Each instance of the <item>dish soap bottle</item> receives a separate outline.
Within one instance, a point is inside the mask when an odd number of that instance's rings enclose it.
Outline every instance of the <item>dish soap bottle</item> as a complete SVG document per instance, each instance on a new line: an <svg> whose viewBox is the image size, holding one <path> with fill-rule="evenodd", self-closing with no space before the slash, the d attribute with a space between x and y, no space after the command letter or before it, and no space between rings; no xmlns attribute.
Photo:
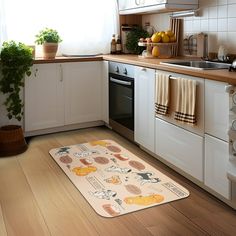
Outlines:
<svg viewBox="0 0 236 236"><path fill-rule="evenodd" d="M116 52L116 43L115 34L113 34L112 37L110 51L111 54L115 54Z"/></svg>

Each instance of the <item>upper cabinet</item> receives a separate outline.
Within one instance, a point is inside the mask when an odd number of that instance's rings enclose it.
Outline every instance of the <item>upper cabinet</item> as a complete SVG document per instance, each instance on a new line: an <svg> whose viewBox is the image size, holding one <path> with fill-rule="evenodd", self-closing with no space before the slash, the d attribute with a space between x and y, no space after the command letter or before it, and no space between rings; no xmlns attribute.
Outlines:
<svg viewBox="0 0 236 236"><path fill-rule="evenodd" d="M190 10L197 9L198 7L198 0L118 0L119 8L119 12L121 15L134 14L142 14L157 13L170 12L174 12L184 10Z"/></svg>

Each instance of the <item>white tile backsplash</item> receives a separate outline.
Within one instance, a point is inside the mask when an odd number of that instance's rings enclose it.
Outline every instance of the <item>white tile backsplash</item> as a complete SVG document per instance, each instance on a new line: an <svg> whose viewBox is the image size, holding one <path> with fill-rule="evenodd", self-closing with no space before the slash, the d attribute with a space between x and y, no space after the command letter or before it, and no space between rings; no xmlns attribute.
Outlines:
<svg viewBox="0 0 236 236"><path fill-rule="evenodd" d="M230 53L236 54L236 0L199 0L199 17L184 17L184 35L189 35L201 32L208 33L209 35L208 40L208 44L209 52L213 51L217 52L220 45L224 45ZM148 21L154 26L158 29L163 30L168 29L169 21L169 14L154 14L152 15L143 15L143 24ZM165 24L162 23L165 22Z"/></svg>
<svg viewBox="0 0 236 236"><path fill-rule="evenodd" d="M218 19L217 26L217 27L218 30L216 31L221 32L227 32L228 30L228 23L227 18L221 18L223 19Z"/></svg>
<svg viewBox="0 0 236 236"><path fill-rule="evenodd" d="M209 7L208 11L208 15L209 19L213 18L217 18L218 13L217 15L218 12L216 11L218 10L217 6L213 7Z"/></svg>
<svg viewBox="0 0 236 236"><path fill-rule="evenodd" d="M216 7L218 8L218 18L226 18L228 14L227 9L228 9L227 5L224 5Z"/></svg>

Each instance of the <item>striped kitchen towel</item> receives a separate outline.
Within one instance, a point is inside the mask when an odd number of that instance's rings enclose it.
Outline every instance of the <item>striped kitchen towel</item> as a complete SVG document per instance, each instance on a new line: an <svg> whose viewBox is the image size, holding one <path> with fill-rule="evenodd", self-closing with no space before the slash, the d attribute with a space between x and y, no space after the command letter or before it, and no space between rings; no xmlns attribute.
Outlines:
<svg viewBox="0 0 236 236"><path fill-rule="evenodd" d="M158 73L156 73L156 82L155 101L155 110L156 114L165 115L168 113L169 105L169 76L164 74Z"/></svg>
<svg viewBox="0 0 236 236"><path fill-rule="evenodd" d="M176 120L191 124L195 124L196 122L195 106L196 102L196 88L197 84L195 80L186 79L182 78L177 78L177 101L175 114L175 118Z"/></svg>

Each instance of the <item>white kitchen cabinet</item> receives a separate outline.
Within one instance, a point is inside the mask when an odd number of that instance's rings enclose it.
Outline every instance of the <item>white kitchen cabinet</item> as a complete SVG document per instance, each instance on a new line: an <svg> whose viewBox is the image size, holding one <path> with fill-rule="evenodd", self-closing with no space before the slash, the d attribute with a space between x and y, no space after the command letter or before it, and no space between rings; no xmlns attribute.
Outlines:
<svg viewBox="0 0 236 236"><path fill-rule="evenodd" d="M102 62L98 62L84 62L62 63L39 64L33 66L31 78L27 79L25 85L25 115L24 119L25 123L25 132L29 132L46 129L95 121L102 121L102 98L101 91L102 83L101 79L102 75Z"/></svg>
<svg viewBox="0 0 236 236"><path fill-rule="evenodd" d="M225 92L225 87L226 83L215 81L209 80L205 80L205 133L209 134L216 137L226 141L228 141L228 137L227 133L229 125L228 126L229 114L229 97L228 93Z"/></svg>
<svg viewBox="0 0 236 236"><path fill-rule="evenodd" d="M65 84L65 125L102 120L102 62L80 62L78 63L63 63L63 76Z"/></svg>
<svg viewBox="0 0 236 236"><path fill-rule="evenodd" d="M155 79L155 70L141 67L136 67L135 70L135 128L134 133L135 141L150 151L154 152L155 148L154 149L155 141L155 105L154 101Z"/></svg>
<svg viewBox="0 0 236 236"><path fill-rule="evenodd" d="M190 132L186 130L164 121L156 117L155 126L155 131L156 138L155 145L155 153L161 157L165 160L170 163L197 179L203 182L203 143L204 138L200 136Z"/></svg>
<svg viewBox="0 0 236 236"><path fill-rule="evenodd" d="M109 80L108 71L109 65L108 61L103 61L102 64L102 119L107 125L109 122Z"/></svg>
<svg viewBox="0 0 236 236"><path fill-rule="evenodd" d="M229 157L228 144L228 143L216 138L212 137L208 135L205 135L205 177L204 181L205 185L211 188L212 189L216 192L228 199L230 199L230 183L228 179L227 178L227 165Z"/></svg>
<svg viewBox="0 0 236 236"><path fill-rule="evenodd" d="M24 115L25 131L31 131L43 129L50 128L58 127L64 125L64 85L61 74L61 64L54 64L38 64L33 66L31 72L32 70L31 78L27 78L25 84L24 94L25 108Z"/></svg>

